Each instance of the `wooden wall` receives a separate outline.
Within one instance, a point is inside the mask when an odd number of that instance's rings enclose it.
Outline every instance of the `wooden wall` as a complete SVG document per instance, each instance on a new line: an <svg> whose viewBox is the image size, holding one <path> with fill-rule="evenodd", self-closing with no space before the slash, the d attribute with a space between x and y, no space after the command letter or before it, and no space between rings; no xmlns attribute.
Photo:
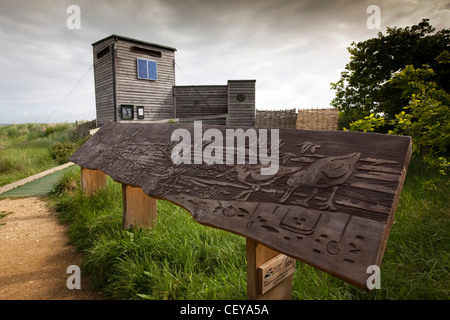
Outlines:
<svg viewBox="0 0 450 320"><path fill-rule="evenodd" d="M253 127L255 124L255 84L256 80L228 80L228 111L227 126L248 126Z"/></svg>
<svg viewBox="0 0 450 320"><path fill-rule="evenodd" d="M134 119L137 119L137 106L144 106L144 120L157 120L170 118L174 116L174 108L173 87L175 83L175 66L174 62L175 51L168 48L155 46L141 42L135 42L131 40L111 36L93 44L94 73L96 98L97 125L101 126L108 121L121 121L121 104L134 105ZM157 80L137 79L137 58L157 61ZM132 46L161 52L161 57L151 56L145 53L133 51ZM98 54L107 47L111 49L99 59Z"/></svg>
<svg viewBox="0 0 450 320"><path fill-rule="evenodd" d="M236 126L249 126L253 127L255 124L255 80L229 80L226 86L175 86L175 90L176 118L185 118L209 115L227 114L227 118L216 119L212 120L204 120L203 122L210 124L214 124ZM183 124L185 121L180 120Z"/></svg>
<svg viewBox="0 0 450 320"><path fill-rule="evenodd" d="M216 86L175 86L174 90L176 101L176 118L185 118L212 115L226 114L228 111L228 89L226 85L218 85ZM211 124L226 125L226 119L224 118L217 119L205 120L205 123Z"/></svg>
<svg viewBox="0 0 450 320"><path fill-rule="evenodd" d="M134 121L147 121L213 115L220 115L229 114L226 118L204 120L204 123L237 126L254 126L255 110L255 80L231 80L225 85L201 86L175 86L175 49L128 38L113 35L93 44L95 89L96 96L97 126L101 126L108 121L122 121L121 105L133 105L134 113ZM137 58L155 61L157 65L157 80L137 79ZM144 106L144 119L138 119L137 106ZM160 56L146 53L145 49L160 52ZM110 49L100 57L97 56L106 48ZM133 46L138 47L144 50L133 50Z"/></svg>
<svg viewBox="0 0 450 320"><path fill-rule="evenodd" d="M120 40L116 42L116 57L117 99L117 119L121 120L120 107L121 104L130 105L134 105L134 119L137 119L137 106L144 106L144 120L159 120L174 117L174 110L173 87L175 84L174 55L174 51L142 44L136 44L128 41ZM138 79L136 62L137 58L146 59L156 61L157 65L157 80ZM161 52L161 57L148 56L146 54L134 52L131 49L132 45Z"/></svg>
<svg viewBox="0 0 450 320"><path fill-rule="evenodd" d="M109 120L114 121L114 86L113 81L114 77L113 72L113 39L111 38L93 46L94 76L95 89L96 111L97 126L100 126ZM108 47L111 49L102 57L97 59L97 54Z"/></svg>

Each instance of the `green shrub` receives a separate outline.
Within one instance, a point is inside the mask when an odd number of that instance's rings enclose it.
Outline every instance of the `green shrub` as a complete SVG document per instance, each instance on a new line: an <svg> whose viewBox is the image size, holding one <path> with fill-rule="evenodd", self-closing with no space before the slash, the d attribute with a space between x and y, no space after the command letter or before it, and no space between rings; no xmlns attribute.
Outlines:
<svg viewBox="0 0 450 320"><path fill-rule="evenodd" d="M376 116L372 113L370 115L356 121L352 122L349 126L351 131L355 131L372 132L374 131L378 128L385 125L385 119L382 117ZM347 130L344 126L344 130L346 131Z"/></svg>
<svg viewBox="0 0 450 320"><path fill-rule="evenodd" d="M413 141L413 150L415 154L420 154L424 162L433 167L439 168L441 174L445 175L449 170L449 158L448 148L450 144L450 94L439 87L434 81L430 80L435 73L432 69L424 65L422 68L415 68L410 64L403 70L397 74L389 81L394 86L403 92L403 97L408 98L409 102L400 113L395 115L395 119L388 121L382 117L378 117L373 114L360 120L355 121L350 124L350 130L355 131L374 131L381 127L388 125L392 125L394 129L388 131L389 134L408 135L412 137ZM444 64L450 64L450 57L445 59L443 58L439 61ZM447 57L443 53L442 57Z"/></svg>
<svg viewBox="0 0 450 320"><path fill-rule="evenodd" d="M63 164L67 162L68 162L68 158L77 150L78 146L76 143L73 143L69 141L67 141L63 143L59 142L54 143L51 147L51 155L54 160L59 164Z"/></svg>

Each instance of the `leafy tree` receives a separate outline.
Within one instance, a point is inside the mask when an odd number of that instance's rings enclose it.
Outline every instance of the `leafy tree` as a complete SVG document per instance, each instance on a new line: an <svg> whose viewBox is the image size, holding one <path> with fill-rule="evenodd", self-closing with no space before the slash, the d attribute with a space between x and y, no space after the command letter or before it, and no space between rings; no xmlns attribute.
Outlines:
<svg viewBox="0 0 450 320"><path fill-rule="evenodd" d="M422 154L424 162L434 167L438 167L443 175L450 169L449 160L450 132L450 94L439 87L437 83L430 79L435 79L435 73L433 69L426 65L421 68L415 68L411 65L408 65L399 73L394 76L389 82L390 86L398 89L401 93L401 97L409 100L403 111L396 114L392 120L388 121L384 117L376 116L373 113L363 118L350 123L349 128L353 131L373 131L380 127L389 124L393 126L394 130L389 130L388 134L397 134L410 135L413 139L413 151L417 154ZM442 64L450 64L450 53L445 51L438 57L437 61Z"/></svg>
<svg viewBox="0 0 450 320"><path fill-rule="evenodd" d="M382 127L386 125L386 121L384 117L376 116L375 114L371 113L370 115L363 118L350 123L350 131L355 131L372 132L379 128L380 127ZM348 129L344 127L344 130L348 130Z"/></svg>
<svg viewBox="0 0 450 320"><path fill-rule="evenodd" d="M411 27L400 28L396 27L386 29L386 34L378 33L378 37L357 43L353 42L348 50L351 55L351 60L346 66L339 81L331 84L332 89L336 91L335 98L330 103L340 111L340 127L348 127L350 123L371 114L380 114L387 120L395 119L395 115L403 111L410 112L402 109L409 103L410 96L396 83L392 83L390 80L409 65L415 68L420 68L425 64L434 70L429 79L446 92L450 92L450 64L440 64L437 58L446 50L450 50L450 29L444 29L437 32L430 24L428 19L423 19L420 23Z"/></svg>
<svg viewBox="0 0 450 320"><path fill-rule="evenodd" d="M450 93L440 88L436 82L430 81L435 73L433 69L426 66L416 69L412 66L407 66L403 71L395 76L391 81L394 86L403 89L403 95L409 98L409 102L404 111L396 115L396 119L392 121L396 128L389 133L410 135L413 139L413 143L414 151L423 155L425 162L433 166L440 167L442 173L449 169L448 160L449 155L448 148L450 145ZM444 51L440 58L440 63L446 64L450 64L450 52Z"/></svg>

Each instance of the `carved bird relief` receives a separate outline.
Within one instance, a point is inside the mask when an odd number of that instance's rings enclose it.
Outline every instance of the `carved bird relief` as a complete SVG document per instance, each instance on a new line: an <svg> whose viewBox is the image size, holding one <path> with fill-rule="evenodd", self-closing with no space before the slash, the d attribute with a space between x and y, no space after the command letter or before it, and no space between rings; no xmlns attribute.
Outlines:
<svg viewBox="0 0 450 320"><path fill-rule="evenodd" d="M328 157L317 160L308 166L290 176L287 181L288 189L281 198L280 203L285 203L288 199L297 188L303 186L314 188L311 193L306 199L293 201L294 204L299 204L307 207L309 206L308 201L318 194L318 188L328 188L333 187L333 191L328 199L319 209L329 209L336 210L332 203L335 194L341 184L345 183L352 173L354 168L354 166L360 157L361 153L352 153L347 155Z"/></svg>
<svg viewBox="0 0 450 320"><path fill-rule="evenodd" d="M260 175L260 169L262 165L257 165L253 166L249 165L236 165L231 169L224 172L215 177L218 178L237 171L237 177L240 182L248 186L247 190L243 191L234 198L237 199L246 201L253 192L257 192L261 190L261 187L269 185L288 174L301 170L301 167L281 167L275 175Z"/></svg>

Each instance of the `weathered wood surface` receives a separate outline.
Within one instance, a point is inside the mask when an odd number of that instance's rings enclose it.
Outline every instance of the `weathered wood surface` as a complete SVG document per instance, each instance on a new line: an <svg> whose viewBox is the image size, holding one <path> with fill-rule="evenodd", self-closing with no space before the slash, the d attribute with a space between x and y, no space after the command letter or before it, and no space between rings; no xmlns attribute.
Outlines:
<svg viewBox="0 0 450 320"><path fill-rule="evenodd" d="M69 159L82 167L101 170L123 184L141 187L146 194L154 198L166 199L187 209L199 223L226 230L249 238L277 251L309 264L366 290L367 266L380 265L411 154L411 137L390 136L358 132L324 131L320 132L285 129L279 129L279 171L273 175L260 175L261 164L239 164L235 165L217 164L174 164L171 159L171 151L178 142L171 142L172 132L178 128L185 128L194 136L194 124L177 125L107 123ZM216 126L226 137L225 130L230 127ZM212 141L202 141L203 148ZM212 127L204 125L203 131Z"/></svg>
<svg viewBox="0 0 450 320"><path fill-rule="evenodd" d="M228 111L228 87L225 85L221 86L174 86L174 92L176 100L176 117L181 118L219 114L226 114Z"/></svg>
<svg viewBox="0 0 450 320"><path fill-rule="evenodd" d="M93 44L94 74L98 125L101 126L109 120L121 120L121 105L134 105L135 120L137 116L136 106L144 106L144 120L159 120L174 117L174 104L173 87L175 83L175 67L174 62L176 49L149 43L116 35L112 35ZM158 80L154 81L143 80L137 78L136 58L151 60L157 62L157 70ZM140 48L160 52L161 56L151 56L139 50L132 50L136 46ZM111 48L109 53L99 58L97 54L107 47Z"/></svg>
<svg viewBox="0 0 450 320"><path fill-rule="evenodd" d="M82 191L88 194L94 194L97 190L106 186L107 182L107 175L106 175L100 170L96 169L92 169L84 168L84 166L81 170L81 185Z"/></svg>
<svg viewBox="0 0 450 320"><path fill-rule="evenodd" d="M156 223L157 217L157 200L150 197L143 192L141 188L122 184L123 213L122 225L124 229L134 226L151 227Z"/></svg>

